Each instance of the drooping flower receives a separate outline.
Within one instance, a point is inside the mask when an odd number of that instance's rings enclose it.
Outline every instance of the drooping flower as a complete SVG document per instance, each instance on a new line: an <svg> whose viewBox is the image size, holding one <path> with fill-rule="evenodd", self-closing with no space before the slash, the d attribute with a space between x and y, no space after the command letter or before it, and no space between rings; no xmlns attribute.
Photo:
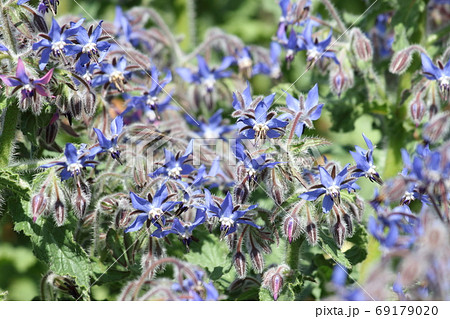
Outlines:
<svg viewBox="0 0 450 319"><path fill-rule="evenodd" d="M264 74L269 75L272 79L277 79L281 77L281 69L279 61L279 57L281 54L281 45L276 42L271 42L270 47L270 61L256 63L253 69L252 73L255 75L260 74Z"/></svg>
<svg viewBox="0 0 450 319"><path fill-rule="evenodd" d="M196 281L191 278L184 279L182 285L178 283L174 283L171 288L175 292L183 294L184 297L180 300L187 301L217 301L220 295L212 283L213 282L206 283L203 278L204 276L204 271L194 270Z"/></svg>
<svg viewBox="0 0 450 319"><path fill-rule="evenodd" d="M158 70L154 65L151 70L151 85L150 89L145 88L143 95L139 96L133 96L128 104L127 112L132 108L139 110L148 115L151 121L160 118L159 114L165 110L171 108L175 108L169 104L172 98L171 94L167 94L165 98L161 99L160 95L166 85L172 81L172 75L170 71L167 71L165 78L163 80L159 81L160 72Z"/></svg>
<svg viewBox="0 0 450 319"><path fill-rule="evenodd" d="M67 143L64 151L65 159L64 161L57 161L53 162L40 166L42 168L48 168L56 165L64 167L63 168L60 175L62 181L66 180L72 177L76 177L81 174L82 169L88 167L93 167L98 163L94 161L95 155L90 154L90 153L86 148L86 144L82 144L79 150L71 143Z"/></svg>
<svg viewBox="0 0 450 319"><path fill-rule="evenodd" d="M176 70L180 77L185 81L189 83L194 83L202 85L206 88L207 92L212 92L214 88L216 80L228 77L232 74L230 70L226 70L235 60L233 56L228 56L223 59L221 65L216 69L210 69L204 58L198 54L197 58L198 62L198 72L193 72L187 68L177 68Z"/></svg>
<svg viewBox="0 0 450 319"><path fill-rule="evenodd" d="M335 202L340 203L340 194L341 190L346 189L349 191L354 189L354 185L355 177L348 177L348 166L351 164L347 164L336 176L335 169L334 167L331 176L324 167L318 166L321 183L310 188L310 189L314 189L298 196L301 198L309 201L313 201L325 194L322 205L322 209L324 213L328 213L332 208Z"/></svg>
<svg viewBox="0 0 450 319"><path fill-rule="evenodd" d="M205 188L205 193L207 205L208 210L211 215L219 218L220 228L222 233L222 237L230 234L236 231L237 227L237 223L246 224L256 228L260 229L261 227L252 222L250 219L243 217L247 212L257 207L257 205L252 205L247 208L243 210L239 210L239 206L234 206L232 200L231 194L228 192L224 200L220 206L216 206L212 201L210 192Z"/></svg>
<svg viewBox="0 0 450 319"><path fill-rule="evenodd" d="M100 129L94 128L94 130L98 138L99 145L91 149L91 155L94 155L105 152L109 152L111 154L112 158L118 160L120 163L120 152L117 144L119 135L122 133L123 127L123 120L122 116L117 116L111 123L110 127L111 137L107 139L104 135Z"/></svg>
<svg viewBox="0 0 450 319"><path fill-rule="evenodd" d="M319 97L317 84L315 84L313 88L309 91L305 102L302 96L299 100L294 98L290 94L286 92L286 99L287 109L282 107L282 110L287 111L285 115L281 116L282 120L286 118L293 122L293 126L292 128L297 136L301 137L305 125L309 128L313 128L313 121L317 120L321 115L322 108L324 104L318 104Z"/></svg>
<svg viewBox="0 0 450 319"><path fill-rule="evenodd" d="M171 211L177 205L182 202L171 201L167 200L170 198L167 188L164 183L155 194L153 197L149 196L149 200L144 199L138 196L134 193L130 191L130 197L134 208L141 212L130 226L125 229L125 232L131 232L139 230L144 224L148 220L154 224L159 223L162 227L165 223L165 218L164 214Z"/></svg>
<svg viewBox="0 0 450 319"><path fill-rule="evenodd" d="M438 66L434 65L432 61L425 53L421 53L422 66L422 70L425 77L430 80L437 81L444 99L447 100L450 95L450 60L446 63L445 67L439 60L438 62Z"/></svg>
<svg viewBox="0 0 450 319"><path fill-rule="evenodd" d="M150 177L154 178L161 175L171 178L176 179L181 179L183 175L190 174L194 169L189 163L189 157L192 153L193 149L193 140L191 140L186 149L183 155L179 153L175 155L170 151L164 148L165 157L165 161L160 168L156 169L154 172L149 174Z"/></svg>
<svg viewBox="0 0 450 319"><path fill-rule="evenodd" d="M340 64L334 52L329 50L329 46L331 42L332 34L332 29L328 36L325 40L319 42L318 38L313 38L312 33L312 29L314 24L311 20L307 20L302 35L298 39L297 46L298 44L298 50L306 50L307 56L307 61L315 62L315 61L324 57L331 58L336 64Z"/></svg>
<svg viewBox="0 0 450 319"><path fill-rule="evenodd" d="M157 230L152 233L152 236L159 238L165 237L169 234L177 234L185 245L188 246L192 239L192 233L194 229L205 222L206 218L205 211L201 209L197 209L197 213L193 222L184 222L178 218L174 218L171 228L167 229L158 228Z"/></svg>
<svg viewBox="0 0 450 319"><path fill-rule="evenodd" d="M363 133L363 137L367 145L368 149L369 150L365 150L358 146L355 146L356 152L350 151L351 155L355 161L357 166L354 176L359 177L363 176L367 177L370 181L375 182L382 185L382 181L378 173L375 169L377 169L373 162L373 153L374 147L371 141Z"/></svg>
<svg viewBox="0 0 450 319"><path fill-rule="evenodd" d="M124 91L124 86L127 81L131 76L131 72L127 70L127 61L123 55L118 61L114 58L111 64L107 63L100 63L101 70L98 76L94 77L91 84L95 87L97 86L104 85L104 89L109 87L117 89L120 93Z"/></svg>

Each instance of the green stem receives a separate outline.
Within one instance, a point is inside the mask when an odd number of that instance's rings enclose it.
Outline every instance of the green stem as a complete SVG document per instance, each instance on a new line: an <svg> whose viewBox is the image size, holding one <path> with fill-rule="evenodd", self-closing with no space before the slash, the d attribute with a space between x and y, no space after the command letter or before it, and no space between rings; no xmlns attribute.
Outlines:
<svg viewBox="0 0 450 319"><path fill-rule="evenodd" d="M299 268L300 250L302 244L305 239L305 235L301 235L300 237L295 240L290 244L288 242L287 247L287 254L286 262L290 268L292 270L296 270Z"/></svg>
<svg viewBox="0 0 450 319"><path fill-rule="evenodd" d="M0 1L0 10L2 25L1 30L3 31L2 33L4 37L4 40L8 46L9 50L11 50L14 55L17 54L17 49L16 42L11 29L10 21L6 6L4 5L2 1Z"/></svg>
<svg viewBox="0 0 450 319"><path fill-rule="evenodd" d="M0 167L6 167L9 163L10 155L16 132L16 125L20 114L16 99L14 102L10 103L6 110L3 112L6 112L1 133L0 140Z"/></svg>

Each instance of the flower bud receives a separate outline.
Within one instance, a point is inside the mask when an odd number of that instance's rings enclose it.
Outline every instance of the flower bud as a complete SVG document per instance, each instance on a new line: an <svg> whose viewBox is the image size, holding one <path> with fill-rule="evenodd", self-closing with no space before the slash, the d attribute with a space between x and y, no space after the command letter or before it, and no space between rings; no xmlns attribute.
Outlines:
<svg viewBox="0 0 450 319"><path fill-rule="evenodd" d="M254 247L253 247L250 253L250 256L254 270L258 273L262 273L262 272L264 268L264 259L263 255L261 251Z"/></svg>
<svg viewBox="0 0 450 319"><path fill-rule="evenodd" d="M434 143L442 138L449 132L450 128L450 112L442 112L431 119L426 125L423 130L423 135L426 140L432 143Z"/></svg>
<svg viewBox="0 0 450 319"><path fill-rule="evenodd" d="M37 218L41 215L46 208L47 204L47 200L45 197L42 193L39 193L34 196L33 197L31 202L33 222L36 222Z"/></svg>
<svg viewBox="0 0 450 319"><path fill-rule="evenodd" d="M419 125L423 118L425 114L426 108L425 104L420 95L418 93L411 103L409 107L410 109L410 114L412 118L416 125L417 126Z"/></svg>
<svg viewBox="0 0 450 319"><path fill-rule="evenodd" d="M412 53L414 52L411 48L407 48L402 50L395 53L391 61L390 68L389 66L389 71L394 74L401 74L405 72L408 68L410 65L412 61Z"/></svg>
<svg viewBox="0 0 450 319"><path fill-rule="evenodd" d="M354 50L358 58L364 61L368 61L372 59L373 55L373 51L370 40L358 29L354 29L355 38L354 45Z"/></svg>
<svg viewBox="0 0 450 319"><path fill-rule="evenodd" d="M343 215L343 219L345 226L347 234L350 236L353 234L353 224L352 219L350 215L344 212Z"/></svg>
<svg viewBox="0 0 450 319"><path fill-rule="evenodd" d="M45 135L45 142L49 145L54 143L52 142L54 142L58 132L58 122L55 121L47 126L46 128Z"/></svg>
<svg viewBox="0 0 450 319"><path fill-rule="evenodd" d="M57 199L54 205L55 215L55 219L58 226L60 226L64 223L65 219L65 213L66 215L65 207L62 201L58 199Z"/></svg>
<svg viewBox="0 0 450 319"><path fill-rule="evenodd" d="M234 265L237 272L239 278L245 278L246 274L246 262L245 257L239 250L234 256Z"/></svg>
<svg viewBox="0 0 450 319"><path fill-rule="evenodd" d="M283 224L283 231L289 242L290 243L298 237L300 233L300 219L299 219L297 214L293 214L286 217Z"/></svg>
<svg viewBox="0 0 450 319"><path fill-rule="evenodd" d="M94 114L96 109L96 99L95 95L90 92L86 92L85 96L84 111L88 117L95 115Z"/></svg>
<svg viewBox="0 0 450 319"><path fill-rule="evenodd" d="M348 76L343 72L341 68L337 68L339 70L331 73L330 72L331 86L332 91L340 97L341 93L345 91L348 88L352 86L352 81L349 76Z"/></svg>
<svg viewBox="0 0 450 319"><path fill-rule="evenodd" d="M277 267L273 267L269 269L264 273L263 278L262 286L269 289L275 301L277 300L282 289L282 288L284 281L284 277L285 273L289 270L288 266L283 264Z"/></svg>
<svg viewBox="0 0 450 319"><path fill-rule="evenodd" d="M45 20L42 15L37 14L33 14L33 23L36 28L39 32L47 34L49 32L47 24Z"/></svg>
<svg viewBox="0 0 450 319"><path fill-rule="evenodd" d="M75 210L76 215L80 218L82 218L85 214L87 206L87 202L86 198L82 193L78 193L75 199L75 205L74 205L76 209Z"/></svg>
<svg viewBox="0 0 450 319"><path fill-rule="evenodd" d="M336 243L339 248L342 247L343 244L346 236L346 229L344 225L341 221L340 217L339 216L337 222L333 225L332 230L332 234L334 239Z"/></svg>
<svg viewBox="0 0 450 319"><path fill-rule="evenodd" d="M310 244L314 246L315 245L316 245L318 237L317 236L317 226L315 222L311 221L309 221L309 223L307 225L305 230L306 230L307 237L306 237L309 243Z"/></svg>
<svg viewBox="0 0 450 319"><path fill-rule="evenodd" d="M234 190L234 194L236 201L237 204L243 204L247 199L249 195L249 191L248 188L245 183L241 183L240 185L235 187Z"/></svg>
<svg viewBox="0 0 450 319"><path fill-rule="evenodd" d="M277 205L281 205L284 201L283 190L281 186L280 188L280 185L276 184L278 185L273 185L271 188L271 193L272 197L275 201Z"/></svg>
<svg viewBox="0 0 450 319"><path fill-rule="evenodd" d="M82 101L78 94L74 94L70 99L69 104L69 108L70 112L74 118L79 119L81 115L82 109Z"/></svg>

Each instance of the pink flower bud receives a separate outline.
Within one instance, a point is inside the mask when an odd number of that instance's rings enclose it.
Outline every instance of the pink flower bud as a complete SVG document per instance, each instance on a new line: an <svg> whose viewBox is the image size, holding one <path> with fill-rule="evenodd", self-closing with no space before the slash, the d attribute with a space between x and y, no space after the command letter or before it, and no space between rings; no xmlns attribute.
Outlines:
<svg viewBox="0 0 450 319"><path fill-rule="evenodd" d="M355 51L357 57L362 60L364 61L368 61L372 59L373 55L373 51L371 43L369 39L361 32L357 29L355 29L354 51Z"/></svg>
<svg viewBox="0 0 450 319"><path fill-rule="evenodd" d="M416 125L417 126L419 125L423 118L425 114L426 108L425 104L420 95L421 94L417 94L417 95L413 100L410 105L410 114L412 118Z"/></svg>
<svg viewBox="0 0 450 319"><path fill-rule="evenodd" d="M34 196L33 197L31 202L32 208L32 212L33 222L36 222L37 218L41 215L46 208L47 204L47 200L43 194L41 193L39 193Z"/></svg>
<svg viewBox="0 0 450 319"><path fill-rule="evenodd" d="M393 57L390 64L389 71L394 74L401 74L405 72L408 68L410 65L412 61L412 53L415 51L410 48L407 48L397 52Z"/></svg>
<svg viewBox="0 0 450 319"><path fill-rule="evenodd" d="M264 273L263 278L262 286L269 289L275 301L277 300L283 287L284 279L285 274L289 271L289 266L282 264L277 267L273 267L269 269Z"/></svg>
<svg viewBox="0 0 450 319"><path fill-rule="evenodd" d="M288 215L285 219L283 225L283 231L289 242L290 243L298 237L300 233L300 220L296 214L294 215Z"/></svg>

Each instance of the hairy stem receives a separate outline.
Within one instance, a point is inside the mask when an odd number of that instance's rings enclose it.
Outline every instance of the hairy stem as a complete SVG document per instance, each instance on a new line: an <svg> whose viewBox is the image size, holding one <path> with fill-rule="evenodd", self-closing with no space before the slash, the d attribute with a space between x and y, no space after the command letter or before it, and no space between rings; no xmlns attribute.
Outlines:
<svg viewBox="0 0 450 319"><path fill-rule="evenodd" d="M11 28L11 23L8 12L7 11L7 7L2 3L4 2L0 1L0 8L1 20L2 22L0 30L2 30L2 32L4 40L8 46L9 50L11 50L14 55L17 54L17 47L15 39L13 35L13 32Z"/></svg>
<svg viewBox="0 0 450 319"><path fill-rule="evenodd" d="M337 23L338 29L339 32L344 33L346 29L346 28L343 22L339 16L335 8L332 3L328 0L322 0L323 3Z"/></svg>
<svg viewBox="0 0 450 319"><path fill-rule="evenodd" d="M7 109L3 111L6 112L3 122L0 138L0 167L8 166L11 154L11 150L14 142L16 131L16 125L20 114L17 101L15 98L7 107ZM8 99L4 102L7 103Z"/></svg>
<svg viewBox="0 0 450 319"><path fill-rule="evenodd" d="M305 239L305 235L301 235L298 239L294 240L291 244L288 244L287 249L287 254L286 262L290 268L290 269L294 270L298 269L299 265L300 253L300 249L302 244Z"/></svg>

